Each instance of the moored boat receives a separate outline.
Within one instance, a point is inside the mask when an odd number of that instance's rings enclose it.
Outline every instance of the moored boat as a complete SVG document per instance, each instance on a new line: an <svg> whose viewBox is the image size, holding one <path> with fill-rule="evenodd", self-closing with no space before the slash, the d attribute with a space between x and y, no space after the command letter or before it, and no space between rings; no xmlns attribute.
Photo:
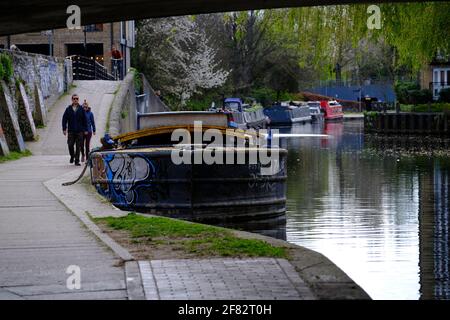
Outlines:
<svg viewBox="0 0 450 320"><path fill-rule="evenodd" d="M91 152L91 179L98 192L120 209L167 216L195 221L227 221L265 219L284 215L286 208L286 166L287 150L253 145L256 134L248 134L241 130L233 130L223 126L204 124L200 130L191 124L178 125L152 126L138 131L115 137L110 142L110 146ZM178 129L185 131L193 142L175 145L171 138L173 131ZM204 138L208 130L215 130L225 137L222 145L211 145L209 140ZM212 162L205 157L213 155L218 159L222 156L223 161ZM199 134L203 136L201 142L195 141ZM186 160L180 164L175 159L181 158ZM244 143L234 143L239 139ZM234 159L233 164L226 160Z"/></svg>
<svg viewBox="0 0 450 320"><path fill-rule="evenodd" d="M341 105L336 101L321 101L320 103L321 107L324 112L324 117L326 121L337 120L343 120L344 117L342 105Z"/></svg>
<svg viewBox="0 0 450 320"><path fill-rule="evenodd" d="M223 100L223 105L221 109L214 108L209 110L217 112L222 112L228 115L230 122L235 127L241 129L259 129L266 128L268 120L268 118L264 115L262 107L252 107L249 105L243 103L242 99L238 98L227 98Z"/></svg>
<svg viewBox="0 0 450 320"><path fill-rule="evenodd" d="M271 125L290 125L294 123L304 122L311 122L312 118L308 106L301 104L296 105L292 104L290 105L286 103L281 103L264 109L264 114L269 117Z"/></svg>
<svg viewBox="0 0 450 320"><path fill-rule="evenodd" d="M323 121L324 117L324 114L321 109L320 101L308 101L307 104L309 108L312 120L312 122L318 122Z"/></svg>

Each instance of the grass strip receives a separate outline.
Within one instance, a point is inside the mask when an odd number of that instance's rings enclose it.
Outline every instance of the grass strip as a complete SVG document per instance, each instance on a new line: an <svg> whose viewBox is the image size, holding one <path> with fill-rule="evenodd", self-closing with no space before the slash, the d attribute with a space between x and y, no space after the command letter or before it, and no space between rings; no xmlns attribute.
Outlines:
<svg viewBox="0 0 450 320"><path fill-rule="evenodd" d="M0 163L4 163L4 162L17 160L21 158L30 156L32 155L31 151L27 150L26 150L22 152L18 152L14 151L5 156L0 156Z"/></svg>
<svg viewBox="0 0 450 320"><path fill-rule="evenodd" d="M237 237L230 230L218 227L172 219L163 217L147 217L131 213L129 215L117 218L116 217L94 218L94 222L105 225L111 229L125 231L129 234L131 243L141 243L154 245L154 246L170 244L176 250L182 250L187 253L202 257L209 256L236 257L271 257L286 258L287 254L284 248L275 247L261 240L253 239L245 239Z"/></svg>

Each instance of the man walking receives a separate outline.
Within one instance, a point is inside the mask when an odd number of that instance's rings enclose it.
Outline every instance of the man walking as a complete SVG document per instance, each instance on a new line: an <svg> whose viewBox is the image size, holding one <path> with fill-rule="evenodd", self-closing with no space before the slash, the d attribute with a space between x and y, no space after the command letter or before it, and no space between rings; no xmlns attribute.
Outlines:
<svg viewBox="0 0 450 320"><path fill-rule="evenodd" d="M67 140L70 156L70 163L75 163L76 166L80 166L80 152L82 145L83 141L83 137L87 132L87 120L85 114L85 112L79 103L79 98L77 94L72 95L72 104L67 107L64 113L62 120L62 125L63 133L66 137L67 134Z"/></svg>

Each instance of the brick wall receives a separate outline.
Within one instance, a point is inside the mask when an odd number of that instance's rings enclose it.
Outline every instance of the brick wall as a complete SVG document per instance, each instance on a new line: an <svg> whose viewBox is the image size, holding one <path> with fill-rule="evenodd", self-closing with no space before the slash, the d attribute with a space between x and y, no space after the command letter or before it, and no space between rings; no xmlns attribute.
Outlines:
<svg viewBox="0 0 450 320"><path fill-rule="evenodd" d="M94 43L103 44L104 64L111 72L111 41L112 39L112 45L116 46L116 48L120 49L120 22L108 23L103 24L103 31L86 32L86 43ZM64 58L68 55L67 44L84 44L84 34L83 30L70 30L65 28L54 30L53 39L53 53L55 57ZM48 45L49 41L48 36L40 32L33 33L29 33L10 36L10 44L16 44L20 45L29 44L35 44ZM0 45L4 45L5 49L7 46L7 37L0 37ZM113 35L111 39L111 28Z"/></svg>

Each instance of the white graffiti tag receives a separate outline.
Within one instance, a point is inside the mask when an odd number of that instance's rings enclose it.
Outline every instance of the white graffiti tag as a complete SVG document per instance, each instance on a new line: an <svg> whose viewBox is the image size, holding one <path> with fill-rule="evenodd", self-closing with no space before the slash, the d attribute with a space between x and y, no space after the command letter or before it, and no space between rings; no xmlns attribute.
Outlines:
<svg viewBox="0 0 450 320"><path fill-rule="evenodd" d="M137 182L145 180L149 176L150 172L150 168L148 162L144 158L137 156L131 157L125 154L116 154L109 164L114 176L113 177L114 185L116 189L121 191L126 197L127 204L133 203L135 197L135 193L132 189Z"/></svg>

